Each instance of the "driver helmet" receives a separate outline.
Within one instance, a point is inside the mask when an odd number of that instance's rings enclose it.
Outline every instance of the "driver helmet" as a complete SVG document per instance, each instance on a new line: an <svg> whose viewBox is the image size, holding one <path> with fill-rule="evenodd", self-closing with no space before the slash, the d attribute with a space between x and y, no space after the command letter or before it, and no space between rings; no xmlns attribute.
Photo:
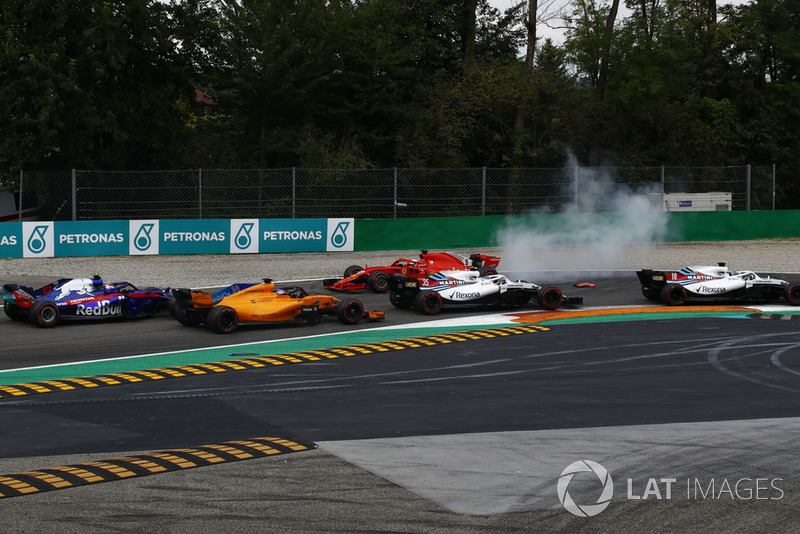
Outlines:
<svg viewBox="0 0 800 534"><path fill-rule="evenodd" d="M104 289L104 285L102 277L98 274L93 274L92 277L91 283L94 290L102 290Z"/></svg>

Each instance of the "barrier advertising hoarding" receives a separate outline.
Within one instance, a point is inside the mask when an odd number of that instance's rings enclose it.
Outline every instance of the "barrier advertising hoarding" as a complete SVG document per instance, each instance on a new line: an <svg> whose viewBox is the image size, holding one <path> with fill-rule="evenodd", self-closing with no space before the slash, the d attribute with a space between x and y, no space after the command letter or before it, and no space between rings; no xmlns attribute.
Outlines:
<svg viewBox="0 0 800 534"><path fill-rule="evenodd" d="M220 220L150 220L116 221L33 221L0 224L0 257L11 258L62 257L77 256L217 254L292 252L354 251L354 220L350 218L336 219L242 219Z"/></svg>

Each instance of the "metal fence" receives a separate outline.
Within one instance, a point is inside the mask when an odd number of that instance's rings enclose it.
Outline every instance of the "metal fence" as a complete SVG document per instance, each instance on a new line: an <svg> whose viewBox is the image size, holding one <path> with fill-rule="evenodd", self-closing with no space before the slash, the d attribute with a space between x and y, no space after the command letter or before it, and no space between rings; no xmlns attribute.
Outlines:
<svg viewBox="0 0 800 534"><path fill-rule="evenodd" d="M353 217L358 218L400 218L561 212L565 210L580 212L605 212L629 209L702 210L774 210L775 167L682 167L518 168L330 170L326 169L199 170L22 172L17 183L6 184L7 189L18 192L21 204L38 206L41 220L188 219Z"/></svg>

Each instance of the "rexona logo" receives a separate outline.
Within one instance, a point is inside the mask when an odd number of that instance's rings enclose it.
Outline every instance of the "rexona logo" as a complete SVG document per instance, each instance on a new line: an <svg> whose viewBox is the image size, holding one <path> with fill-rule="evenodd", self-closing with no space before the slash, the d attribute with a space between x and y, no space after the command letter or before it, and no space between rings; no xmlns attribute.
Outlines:
<svg viewBox="0 0 800 534"><path fill-rule="evenodd" d="M159 253L159 243L158 239L159 231L159 220L136 220L129 223L129 235L133 236L129 244L129 255L154 255Z"/></svg>
<svg viewBox="0 0 800 534"><path fill-rule="evenodd" d="M54 257L54 231L52 222L23 222L23 257Z"/></svg>
<svg viewBox="0 0 800 534"><path fill-rule="evenodd" d="M348 219L328 219L327 230L327 236L328 236L326 248L327 251L354 251L354 219L350 218Z"/></svg>
<svg viewBox="0 0 800 534"><path fill-rule="evenodd" d="M558 498L565 509L576 516L589 517L599 514L608 506L613 496L614 489L611 476L603 466L591 460L579 460L566 467L560 476L557 485ZM579 504L574 500L569 491L569 487L575 476L584 473L591 473L592 488L597 486L598 497L595 502ZM593 481L596 476L597 481Z"/></svg>
<svg viewBox="0 0 800 534"><path fill-rule="evenodd" d="M257 238L259 234L259 221L256 219L233 219L231 221L230 234L233 238L230 244L230 253L259 253L259 243Z"/></svg>
<svg viewBox="0 0 800 534"><path fill-rule="evenodd" d="M715 286L709 286L701 285L698 290L698 293L723 293L727 290L723 287Z"/></svg>

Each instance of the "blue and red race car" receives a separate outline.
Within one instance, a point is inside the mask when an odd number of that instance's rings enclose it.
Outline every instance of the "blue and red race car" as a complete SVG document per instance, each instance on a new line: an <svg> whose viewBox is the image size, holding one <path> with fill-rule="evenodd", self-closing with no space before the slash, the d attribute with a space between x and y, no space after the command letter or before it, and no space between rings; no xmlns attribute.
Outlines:
<svg viewBox="0 0 800 534"><path fill-rule="evenodd" d="M118 318L135 318L153 316L159 309L168 307L171 300L168 290L153 288L138 289L128 282L117 282L105 284L98 274L91 278L62 279L35 290L30 287L14 284L6 284L0 290L6 315L13 320L18 321L28 320L41 327L53 327L61 320L84 320Z"/></svg>

